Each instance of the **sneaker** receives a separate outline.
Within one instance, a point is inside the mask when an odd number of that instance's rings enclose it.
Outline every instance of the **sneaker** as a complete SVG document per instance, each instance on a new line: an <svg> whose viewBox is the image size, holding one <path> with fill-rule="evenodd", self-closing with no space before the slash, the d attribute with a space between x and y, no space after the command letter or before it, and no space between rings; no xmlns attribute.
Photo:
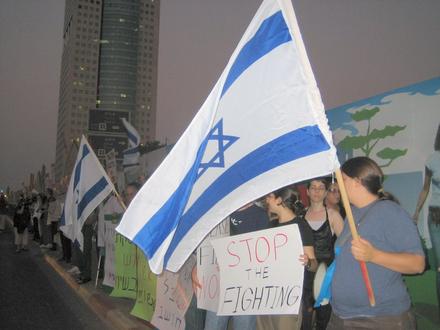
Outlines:
<svg viewBox="0 0 440 330"><path fill-rule="evenodd" d="M74 275L79 275L80 273L80 271L78 267L76 266L72 267L71 269L67 270L68 273Z"/></svg>

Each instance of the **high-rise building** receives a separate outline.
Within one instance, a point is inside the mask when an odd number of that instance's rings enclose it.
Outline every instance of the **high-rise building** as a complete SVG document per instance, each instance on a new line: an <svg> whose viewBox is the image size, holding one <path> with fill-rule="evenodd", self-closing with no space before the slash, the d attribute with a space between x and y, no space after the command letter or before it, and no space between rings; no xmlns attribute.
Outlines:
<svg viewBox="0 0 440 330"><path fill-rule="evenodd" d="M129 114L130 120L140 133L142 142L153 140L155 136L157 72L160 0L66 0L63 36L63 45L59 99L55 169L56 182L71 172L76 154L75 144L88 129L89 110L99 110L123 111Z"/></svg>

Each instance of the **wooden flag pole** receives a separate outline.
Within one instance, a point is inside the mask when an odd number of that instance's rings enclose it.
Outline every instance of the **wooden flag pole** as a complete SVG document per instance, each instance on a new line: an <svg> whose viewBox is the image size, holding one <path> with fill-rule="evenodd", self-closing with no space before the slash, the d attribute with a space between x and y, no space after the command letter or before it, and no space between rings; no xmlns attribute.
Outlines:
<svg viewBox="0 0 440 330"><path fill-rule="evenodd" d="M337 169L335 172L343 204L346 212L347 218L350 228L351 233L354 240L358 240L359 236L357 231L348 197L342 177L342 173L340 169ZM368 274L368 270L365 261L359 261L360 265L362 274L366 287L369 300L371 306L375 306L375 298L373 289L371 285L370 279Z"/></svg>
<svg viewBox="0 0 440 330"><path fill-rule="evenodd" d="M113 191L115 195L115 196L124 210L124 212L127 208L119 193L118 193L115 188Z"/></svg>

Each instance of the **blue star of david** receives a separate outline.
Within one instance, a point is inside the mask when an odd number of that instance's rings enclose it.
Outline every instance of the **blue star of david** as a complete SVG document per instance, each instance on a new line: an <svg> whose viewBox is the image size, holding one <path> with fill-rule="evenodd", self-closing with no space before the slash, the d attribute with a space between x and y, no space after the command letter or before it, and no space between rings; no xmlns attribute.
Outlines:
<svg viewBox="0 0 440 330"><path fill-rule="evenodd" d="M197 179L206 172L207 168L222 168L225 166L224 157L224 153L233 143L239 139L239 137L227 135L223 135L223 121L221 118L218 123L212 128L207 138L206 144L210 141L217 142L218 152L213 156L209 162L201 162L198 171Z"/></svg>

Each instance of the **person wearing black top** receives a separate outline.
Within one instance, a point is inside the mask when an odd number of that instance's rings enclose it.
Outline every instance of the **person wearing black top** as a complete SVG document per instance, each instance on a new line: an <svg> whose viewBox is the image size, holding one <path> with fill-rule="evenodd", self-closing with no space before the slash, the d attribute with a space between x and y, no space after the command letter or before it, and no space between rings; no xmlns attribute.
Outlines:
<svg viewBox="0 0 440 330"><path fill-rule="evenodd" d="M318 266L315 256L313 244L313 236L311 228L308 226L303 217L295 213L295 204L298 199L294 190L288 187L285 187L271 193L266 196L265 201L269 212L276 214L278 220L276 226L281 226L293 224L297 224L300 232L304 253L303 255L298 256L300 261L304 264L305 268L310 271L315 272ZM277 315L275 316L264 316L260 317L261 326L265 329L299 329L301 325L300 318L296 315Z"/></svg>

